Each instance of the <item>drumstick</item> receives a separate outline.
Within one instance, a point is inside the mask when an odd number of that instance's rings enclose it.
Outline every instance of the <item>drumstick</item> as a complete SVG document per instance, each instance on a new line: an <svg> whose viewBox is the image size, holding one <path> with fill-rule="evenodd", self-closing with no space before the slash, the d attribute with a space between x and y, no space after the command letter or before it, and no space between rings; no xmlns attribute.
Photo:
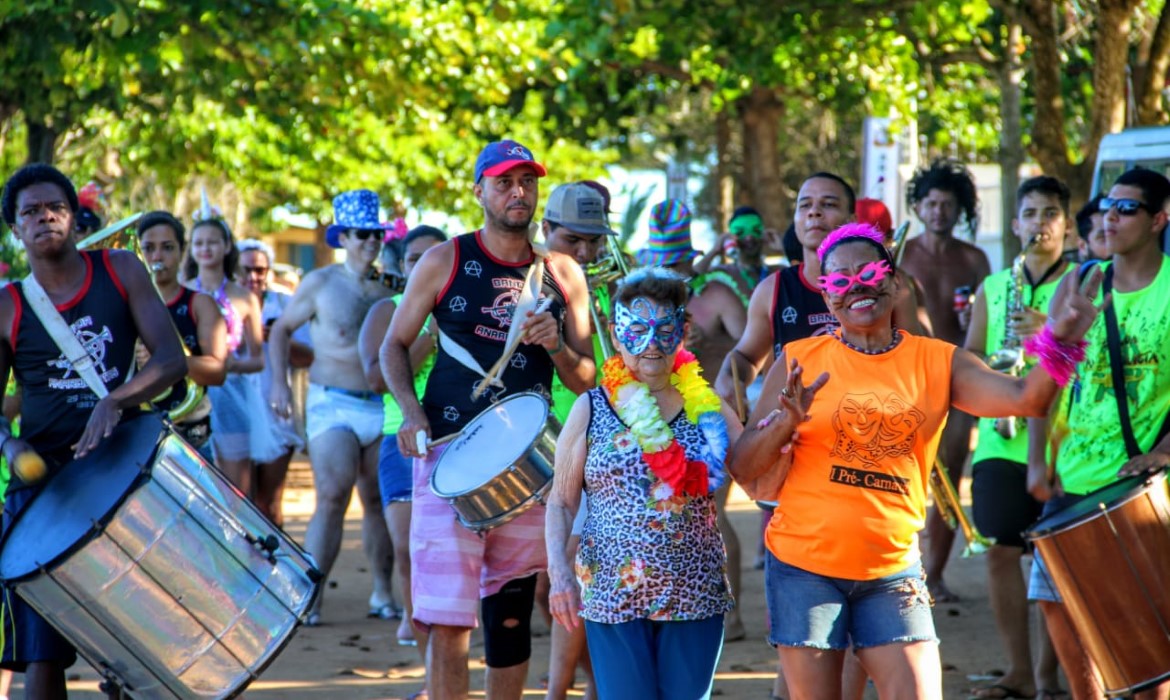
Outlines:
<svg viewBox="0 0 1170 700"><path fill-rule="evenodd" d="M742 386L738 370L738 364L733 356L731 359L731 367L733 383L733 390L735 401L735 406L737 417L741 423L746 423L746 417L741 395Z"/></svg>
<svg viewBox="0 0 1170 700"><path fill-rule="evenodd" d="M497 378L502 372L521 341L522 335L517 335L513 341L506 346L502 355L479 383L475 387L472 394L472 399L477 400L483 393ZM551 299L546 297L538 302L533 311L534 314L543 313L551 304Z"/></svg>
<svg viewBox="0 0 1170 700"><path fill-rule="evenodd" d="M416 447L421 456L426 457L430 448L444 444L458 437L461 433L461 431L456 432L434 440L428 440L425 431L419 430L416 434Z"/></svg>

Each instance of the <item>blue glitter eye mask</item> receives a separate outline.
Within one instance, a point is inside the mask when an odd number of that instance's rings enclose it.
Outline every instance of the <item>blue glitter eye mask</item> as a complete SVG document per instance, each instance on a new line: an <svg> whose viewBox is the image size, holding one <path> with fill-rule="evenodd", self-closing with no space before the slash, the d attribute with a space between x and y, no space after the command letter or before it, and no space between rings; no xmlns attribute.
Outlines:
<svg viewBox="0 0 1170 700"><path fill-rule="evenodd" d="M637 297L627 305L620 302L615 304L614 322L617 339L631 355L640 355L650 347L652 341L656 343L663 353L669 355L675 352L683 341L685 318L685 308L671 305L662 305L643 297Z"/></svg>

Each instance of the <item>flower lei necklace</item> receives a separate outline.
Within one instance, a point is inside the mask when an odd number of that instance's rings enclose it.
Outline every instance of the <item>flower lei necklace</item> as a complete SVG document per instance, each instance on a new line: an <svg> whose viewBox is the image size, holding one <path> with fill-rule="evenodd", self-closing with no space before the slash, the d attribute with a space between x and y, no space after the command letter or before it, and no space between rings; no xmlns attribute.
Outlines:
<svg viewBox="0 0 1170 700"><path fill-rule="evenodd" d="M687 418L699 427L706 441L702 451L705 461L688 460L682 447L665 421L647 385L637 380L618 354L604 362L601 384L607 392L610 403L636 439L642 451L643 461L656 476L678 493L706 495L715 491L727 480L724 461L728 445L727 429L721 411L721 401L701 374L699 365L694 355L685 349L678 352L672 369L671 382L683 397Z"/></svg>

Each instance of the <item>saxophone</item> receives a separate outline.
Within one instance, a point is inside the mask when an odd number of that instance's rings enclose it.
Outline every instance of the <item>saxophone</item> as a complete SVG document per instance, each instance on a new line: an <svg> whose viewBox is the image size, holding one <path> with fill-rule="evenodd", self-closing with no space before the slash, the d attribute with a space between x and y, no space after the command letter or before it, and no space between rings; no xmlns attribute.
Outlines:
<svg viewBox="0 0 1170 700"><path fill-rule="evenodd" d="M1018 378L1024 366L1024 356L1021 340L1010 327L1010 316L1027 308L1023 300L1023 289L1025 282L1025 260L1028 253L1038 240L1038 236L1033 236L1013 260L1007 291L1005 315L1004 342L988 359L988 365L992 369ZM1018 435L1024 424L1024 420L1016 416L996 418L994 429L1004 439L1011 440Z"/></svg>

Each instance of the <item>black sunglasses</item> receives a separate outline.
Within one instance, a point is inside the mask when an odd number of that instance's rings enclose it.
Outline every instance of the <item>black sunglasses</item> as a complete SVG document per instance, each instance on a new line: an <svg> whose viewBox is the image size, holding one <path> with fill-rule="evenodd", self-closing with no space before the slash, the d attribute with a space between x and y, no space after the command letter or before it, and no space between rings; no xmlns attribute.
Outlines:
<svg viewBox="0 0 1170 700"><path fill-rule="evenodd" d="M353 229L346 231L347 235L354 237L361 241L365 241L374 236L379 236L383 235L383 231L379 229Z"/></svg>
<svg viewBox="0 0 1170 700"><path fill-rule="evenodd" d="M1126 216L1134 216L1141 210L1145 210L1152 214L1156 214L1158 209L1139 200L1128 198L1113 198L1105 197L1100 200L1099 207L1099 212L1106 213L1115 207L1119 215Z"/></svg>

